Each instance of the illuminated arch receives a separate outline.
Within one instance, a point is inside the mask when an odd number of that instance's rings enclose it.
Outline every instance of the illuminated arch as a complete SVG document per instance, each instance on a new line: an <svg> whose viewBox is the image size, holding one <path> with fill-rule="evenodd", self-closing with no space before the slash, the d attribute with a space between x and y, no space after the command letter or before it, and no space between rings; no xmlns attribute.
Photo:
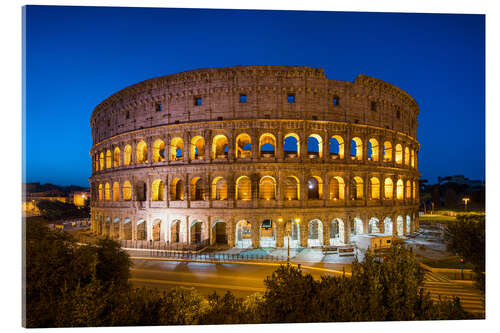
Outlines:
<svg viewBox="0 0 500 333"><path fill-rule="evenodd" d="M180 201L184 200L184 190L183 181L178 178L174 178L176 179L173 179L170 185L170 194L171 200L176 201Z"/></svg>
<svg viewBox="0 0 500 333"><path fill-rule="evenodd" d="M271 156L275 157L276 145L276 139L274 135L269 133L265 133L260 136L259 141L259 148L260 156L263 157Z"/></svg>
<svg viewBox="0 0 500 333"><path fill-rule="evenodd" d="M114 149L113 158L113 163L115 168L120 166L121 153L119 147L117 147Z"/></svg>
<svg viewBox="0 0 500 333"><path fill-rule="evenodd" d="M290 157L290 158L296 156L296 157L300 157L300 141L299 136L295 133L287 133L284 137L284 152L285 158Z"/></svg>
<svg viewBox="0 0 500 333"><path fill-rule="evenodd" d="M385 179L384 184L384 198L387 199L392 199L393 197L393 183L392 179L388 177L388 178Z"/></svg>
<svg viewBox="0 0 500 333"><path fill-rule="evenodd" d="M106 153L106 169L110 169L112 166L112 157L111 150L107 150Z"/></svg>
<svg viewBox="0 0 500 333"><path fill-rule="evenodd" d="M200 177L195 177L191 179L190 188L191 196L191 200L196 201L206 200L205 199L205 189L204 189L202 181Z"/></svg>
<svg viewBox="0 0 500 333"><path fill-rule="evenodd" d="M159 139L158 139L154 142L153 147L153 162L161 162L165 161L165 144L163 140Z"/></svg>
<svg viewBox="0 0 500 333"><path fill-rule="evenodd" d="M307 151L309 156L311 157L316 155L316 153L319 158L322 158L323 154L323 140L321 136L317 134L310 134L307 140Z"/></svg>
<svg viewBox="0 0 500 333"><path fill-rule="evenodd" d="M136 222L137 241L138 240L147 240L147 224L145 220L143 219L141 219Z"/></svg>
<svg viewBox="0 0 500 333"><path fill-rule="evenodd" d="M164 182L160 179L155 179L152 184L152 201L163 201L164 199Z"/></svg>
<svg viewBox="0 0 500 333"><path fill-rule="evenodd" d="M212 200L227 200L228 198L228 185L226 180L222 177L217 177L213 179L212 184Z"/></svg>
<svg viewBox="0 0 500 333"><path fill-rule="evenodd" d="M236 244L235 244L237 248L251 248L252 246L252 238L251 225L248 221L244 220L241 220L236 223L235 234Z"/></svg>
<svg viewBox="0 0 500 333"><path fill-rule="evenodd" d="M371 178L370 179L370 199L375 200L381 199L380 198L380 182L378 178L377 177L373 177Z"/></svg>
<svg viewBox="0 0 500 333"><path fill-rule="evenodd" d="M124 164L125 166L129 166L131 164L132 156L132 149L131 145L127 144L124 149Z"/></svg>
<svg viewBox="0 0 500 333"><path fill-rule="evenodd" d="M213 137L212 146L212 158L215 159L227 159L228 155L228 140L226 136L221 134L220 134Z"/></svg>
<svg viewBox="0 0 500 333"><path fill-rule="evenodd" d="M147 144L143 141L142 140L137 144L136 151L136 163L138 164L142 164L147 163Z"/></svg>
<svg viewBox="0 0 500 333"><path fill-rule="evenodd" d="M287 200L300 200L300 184L299 179L295 176L291 175L293 176L290 176L286 177L284 184L284 199Z"/></svg>
<svg viewBox="0 0 500 333"><path fill-rule="evenodd" d="M200 159L200 160L204 158L205 150L205 141L203 137L199 136L196 136L191 139L191 160Z"/></svg>
<svg viewBox="0 0 500 333"><path fill-rule="evenodd" d="M203 224L201 220L196 220L191 223L190 232L190 243L193 244L197 244L201 243L202 239L202 228Z"/></svg>
<svg viewBox="0 0 500 333"><path fill-rule="evenodd" d="M251 180L246 176L240 176L236 181L236 200L240 200L245 201L252 200L252 189Z"/></svg>
<svg viewBox="0 0 500 333"><path fill-rule="evenodd" d="M411 233L411 219L409 215L407 215L406 218L406 233L409 234Z"/></svg>
<svg viewBox="0 0 500 333"><path fill-rule="evenodd" d="M388 235L392 235L393 233L393 223L391 218L390 217L386 217L384 220L384 234Z"/></svg>
<svg viewBox="0 0 500 333"><path fill-rule="evenodd" d="M403 160L403 152L401 144L397 144L395 148L395 162L398 164L402 164Z"/></svg>
<svg viewBox="0 0 500 333"><path fill-rule="evenodd" d="M364 233L363 230L363 222L359 217L355 217L353 220L353 230L352 235L359 235Z"/></svg>
<svg viewBox="0 0 500 333"><path fill-rule="evenodd" d="M358 137L354 137L351 141L351 155L352 159L361 161L363 158L363 147L362 140Z"/></svg>
<svg viewBox="0 0 500 333"><path fill-rule="evenodd" d="M404 198L404 186L403 181L402 179L398 179L396 186L396 196L397 200L403 200Z"/></svg>
<svg viewBox="0 0 500 333"><path fill-rule="evenodd" d="M99 184L98 191L98 196L100 201L104 200L103 199L103 185L101 184Z"/></svg>
<svg viewBox="0 0 500 333"><path fill-rule="evenodd" d="M330 244L331 246L336 245L340 245L344 243L344 235L345 231L344 224L343 220L339 218L334 218L330 223Z"/></svg>
<svg viewBox="0 0 500 333"><path fill-rule="evenodd" d="M379 146L378 142L375 138L371 138L368 142L368 157L371 161L376 162L380 161L379 160Z"/></svg>
<svg viewBox="0 0 500 333"><path fill-rule="evenodd" d="M406 183L406 199L411 199L411 197L412 191L411 184L410 180L407 180Z"/></svg>
<svg viewBox="0 0 500 333"><path fill-rule="evenodd" d="M330 200L345 200L345 184L343 178L339 176L335 176L331 178L330 177L329 188L329 196Z"/></svg>
<svg viewBox="0 0 500 333"><path fill-rule="evenodd" d="M246 133L242 133L237 136L235 141L236 143L235 152L236 158L251 158L252 156L252 148L251 137Z"/></svg>
<svg viewBox="0 0 500 333"><path fill-rule="evenodd" d="M363 180L360 176L356 176L352 178L351 187L351 200L359 200L363 199Z"/></svg>
<svg viewBox="0 0 500 333"><path fill-rule="evenodd" d="M415 152L412 148L411 153L411 167L414 168L415 166Z"/></svg>
<svg viewBox="0 0 500 333"><path fill-rule="evenodd" d="M100 168L98 168L102 171L104 168L104 154L102 151L99 156L100 156L99 161L100 161L99 165L100 163Z"/></svg>
<svg viewBox="0 0 500 333"><path fill-rule="evenodd" d="M276 200L276 182L274 178L270 176L265 176L260 179L259 186L259 198L265 200Z"/></svg>
<svg viewBox="0 0 500 333"><path fill-rule="evenodd" d="M176 219L171 222L170 229L170 234L171 242L174 243L179 243L181 240L181 233L180 229L181 221Z"/></svg>
<svg viewBox="0 0 500 333"><path fill-rule="evenodd" d="M153 220L151 229L152 233L151 237L153 241L160 241L162 237L161 236L161 226L162 222L161 219L157 218Z"/></svg>
<svg viewBox="0 0 500 333"><path fill-rule="evenodd" d="M403 236L404 234L404 220L402 216L398 216L397 219L397 235L399 236Z"/></svg>
<svg viewBox="0 0 500 333"><path fill-rule="evenodd" d="M110 196L110 185L109 183L105 183L105 187L104 196L106 201L109 201L111 199Z"/></svg>
<svg viewBox="0 0 500 333"><path fill-rule="evenodd" d="M132 192L132 187L130 182L129 181L125 181L123 185L122 190L123 200L127 201L131 200Z"/></svg>
<svg viewBox="0 0 500 333"><path fill-rule="evenodd" d="M114 182L113 185L113 201L119 201L119 194L120 190L119 188L119 184L118 182Z"/></svg>
<svg viewBox="0 0 500 333"><path fill-rule="evenodd" d="M307 195L308 200L318 200L323 198L323 182L321 178L317 176L312 176L307 182L307 189L308 197Z"/></svg>
<svg viewBox="0 0 500 333"><path fill-rule="evenodd" d="M323 225L320 219L314 219L310 221L309 220L308 229L308 247L312 247L321 246L323 243Z"/></svg>
<svg viewBox="0 0 500 333"><path fill-rule="evenodd" d="M182 160L184 155L184 144L183 140L179 137L175 137L171 139L170 150L170 158L173 162L174 161Z"/></svg>
<svg viewBox="0 0 500 333"><path fill-rule="evenodd" d="M371 218L370 218L368 226L368 232L371 234L378 233L380 232L379 225L379 221L377 218L373 217Z"/></svg>
<svg viewBox="0 0 500 333"><path fill-rule="evenodd" d="M410 155L409 148L407 147L405 147L405 151L404 160L405 165L409 166L410 164Z"/></svg>
<svg viewBox="0 0 500 333"><path fill-rule="evenodd" d="M413 186L412 191L413 189L412 194L412 199L415 199L416 197L416 183L417 182L413 181Z"/></svg>
<svg viewBox="0 0 500 333"><path fill-rule="evenodd" d="M97 154L95 154L94 158L95 166L95 170L96 172L99 171L99 155Z"/></svg>
<svg viewBox="0 0 500 333"><path fill-rule="evenodd" d="M329 144L330 142L330 155L334 156L338 156L339 159L344 159L344 152L345 150L344 145L344 141L342 137L338 135L335 135L330 138Z"/></svg>
<svg viewBox="0 0 500 333"><path fill-rule="evenodd" d="M385 162L391 162L392 160L392 146L391 142L387 141L385 142L384 143L383 161Z"/></svg>

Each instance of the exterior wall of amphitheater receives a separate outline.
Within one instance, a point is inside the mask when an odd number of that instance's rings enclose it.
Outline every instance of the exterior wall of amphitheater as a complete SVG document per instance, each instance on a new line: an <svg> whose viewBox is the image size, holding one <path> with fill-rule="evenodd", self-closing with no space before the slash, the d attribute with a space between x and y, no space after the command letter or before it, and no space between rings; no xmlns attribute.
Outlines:
<svg viewBox="0 0 500 333"><path fill-rule="evenodd" d="M272 66L240 66L228 68L195 70L147 80L121 90L98 105L91 116L92 139L91 214L93 232L119 239L160 241L169 243L224 242L233 247L285 246L285 228L292 231L291 246L312 246L350 243L352 234L377 232L404 236L418 228L418 178L417 157L420 146L416 139L418 106L411 96L393 85L361 74L352 82L328 80L321 69L306 67Z"/></svg>

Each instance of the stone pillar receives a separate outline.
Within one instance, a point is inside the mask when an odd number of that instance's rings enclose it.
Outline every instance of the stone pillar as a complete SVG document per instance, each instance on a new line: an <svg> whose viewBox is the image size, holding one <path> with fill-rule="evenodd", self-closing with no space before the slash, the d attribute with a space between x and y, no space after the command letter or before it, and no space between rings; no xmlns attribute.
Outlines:
<svg viewBox="0 0 500 333"><path fill-rule="evenodd" d="M191 207L190 206L191 195L190 186L190 178L188 174L185 174L184 181L184 199L187 203L187 208Z"/></svg>
<svg viewBox="0 0 500 333"><path fill-rule="evenodd" d="M346 216L344 220L344 238L342 241L345 245L350 244L350 240L351 230L352 220L350 216Z"/></svg>
<svg viewBox="0 0 500 333"><path fill-rule="evenodd" d="M284 143L282 131L283 130L279 129L276 136L276 142L275 157L277 161L282 162L284 158Z"/></svg>
<svg viewBox="0 0 500 333"><path fill-rule="evenodd" d="M304 247L308 247L308 220L307 222L305 221L303 216L300 216L299 228L300 238L300 246Z"/></svg>
<svg viewBox="0 0 500 333"><path fill-rule="evenodd" d="M231 129L229 134L228 141L228 160L232 163L234 162L235 158L235 138L234 131L235 130Z"/></svg>
<svg viewBox="0 0 500 333"><path fill-rule="evenodd" d="M322 135L322 155L321 159L326 162L327 161L330 159L329 148L329 141L328 136L326 132L323 132Z"/></svg>
<svg viewBox="0 0 500 333"><path fill-rule="evenodd" d="M260 223L254 218L253 217L251 222L252 232L252 244L253 248L259 248L260 246Z"/></svg>
<svg viewBox="0 0 500 333"><path fill-rule="evenodd" d="M276 243L276 247L279 248L283 247L284 245L284 239L285 235L284 222L278 222L278 221L275 223L276 227L275 231Z"/></svg>
<svg viewBox="0 0 500 333"><path fill-rule="evenodd" d="M184 146L183 149L183 156L182 156L184 164L185 163L189 163L189 159L190 143L190 134L189 132L185 132L185 133L182 137Z"/></svg>

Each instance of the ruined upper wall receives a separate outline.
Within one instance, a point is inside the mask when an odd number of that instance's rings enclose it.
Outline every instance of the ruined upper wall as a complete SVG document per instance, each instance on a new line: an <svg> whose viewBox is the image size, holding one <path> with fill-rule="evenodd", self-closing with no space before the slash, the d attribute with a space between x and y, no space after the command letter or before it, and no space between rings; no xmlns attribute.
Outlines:
<svg viewBox="0 0 500 333"><path fill-rule="evenodd" d="M106 138L129 131L162 125L189 122L234 119L297 119L345 122L364 124L397 130L416 138L418 107L412 97L402 90L386 82L360 74L353 82L329 80L321 68L290 66L237 66L227 68L201 69L150 79L122 89L105 100L94 109L91 118L92 136L94 144ZM240 95L246 95L246 103L240 103ZM294 95L295 103L288 103L289 95ZM201 98L201 105L197 105L196 100Z"/></svg>

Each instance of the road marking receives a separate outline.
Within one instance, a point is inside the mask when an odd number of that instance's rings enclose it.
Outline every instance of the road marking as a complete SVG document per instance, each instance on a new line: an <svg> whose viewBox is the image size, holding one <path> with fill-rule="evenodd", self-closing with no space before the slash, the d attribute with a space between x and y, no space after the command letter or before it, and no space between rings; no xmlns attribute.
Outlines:
<svg viewBox="0 0 500 333"><path fill-rule="evenodd" d="M202 283L179 281L160 280L146 279L135 278L131 278L128 280L132 282L153 283L162 284L177 285L181 285L195 287L202 287L220 289L228 289L233 290L246 291L265 292L266 289L264 288L245 287L232 285L223 285Z"/></svg>

